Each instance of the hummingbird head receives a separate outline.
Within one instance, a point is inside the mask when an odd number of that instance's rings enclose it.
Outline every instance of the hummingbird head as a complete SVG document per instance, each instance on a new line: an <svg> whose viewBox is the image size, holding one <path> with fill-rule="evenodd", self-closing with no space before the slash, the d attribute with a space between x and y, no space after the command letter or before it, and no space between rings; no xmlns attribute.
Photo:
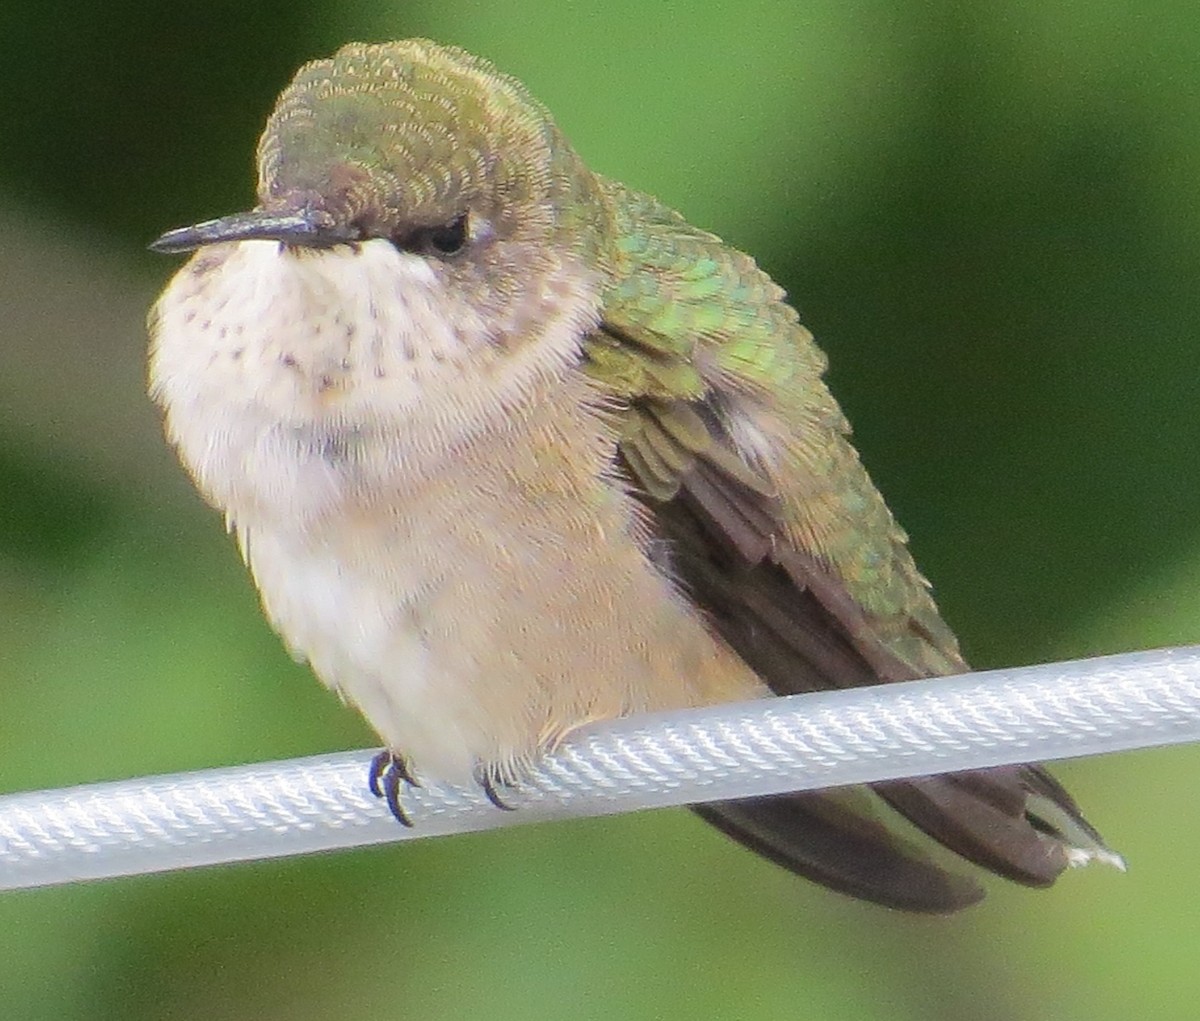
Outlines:
<svg viewBox="0 0 1200 1021"><path fill-rule="evenodd" d="M553 251L595 266L600 256L588 219L600 216L594 183L545 110L519 83L479 57L422 39L376 45L349 44L331 58L305 64L279 98L258 145L258 208L168 232L150 246L158 252L175 253L227 241L273 240L295 248L319 249L376 240L459 269L488 269L492 289L505 289L504 270L525 278L544 252Z"/></svg>
<svg viewBox="0 0 1200 1021"><path fill-rule="evenodd" d="M587 237L566 214L587 205L592 183L545 110L518 82L472 54L423 39L384 44L346 46L331 58L305 64L279 98L258 145L258 209L166 233L150 247L161 252L185 251L221 241L263 239L316 248L383 238L403 250L449 258L488 242L577 247Z"/></svg>
<svg viewBox="0 0 1200 1021"><path fill-rule="evenodd" d="M162 296L151 318L153 392L169 409L200 400L251 409L296 430L311 424L363 432L410 429L416 416L438 424L448 444L470 416L528 396L532 382L578 358L580 338L597 322L606 263L607 213L597 180L578 159L540 104L517 82L478 57L423 39L376 45L353 44L301 68L271 113L258 148L258 206L251 210L168 232L150 246L160 252L198 251Z"/></svg>

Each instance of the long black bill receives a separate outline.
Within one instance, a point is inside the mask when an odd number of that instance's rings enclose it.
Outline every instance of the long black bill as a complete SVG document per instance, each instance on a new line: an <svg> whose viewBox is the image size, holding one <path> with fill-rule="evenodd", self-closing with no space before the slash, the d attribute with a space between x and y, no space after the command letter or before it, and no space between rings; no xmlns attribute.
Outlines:
<svg viewBox="0 0 1200 1021"><path fill-rule="evenodd" d="M349 225L336 224L327 212L311 210L286 213L252 210L168 231L148 246L152 251L169 254L188 252L207 245L224 242L256 239L277 241L287 244L308 247L326 247L360 240L359 231Z"/></svg>

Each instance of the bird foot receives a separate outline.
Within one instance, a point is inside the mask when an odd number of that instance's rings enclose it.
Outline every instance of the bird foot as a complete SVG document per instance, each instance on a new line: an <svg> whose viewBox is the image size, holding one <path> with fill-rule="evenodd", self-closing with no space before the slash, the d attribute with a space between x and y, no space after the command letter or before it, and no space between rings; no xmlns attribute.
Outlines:
<svg viewBox="0 0 1200 1021"><path fill-rule="evenodd" d="M398 822L407 827L412 827L412 822L400 801L402 786L416 787L421 786L409 769L407 762L403 757L385 749L375 755L370 764L368 778L370 791L376 796L384 799L391 813Z"/></svg>
<svg viewBox="0 0 1200 1021"><path fill-rule="evenodd" d="M407 760L402 756L385 749L377 753L371 761L368 776L369 789L377 797L384 799L393 817L404 826L410 827L414 824L400 801L403 788L422 786L410 769ZM489 802L502 811L515 811L514 807L503 800L498 789L512 788L512 783L485 766L479 766L475 772L475 779Z"/></svg>
<svg viewBox="0 0 1200 1021"><path fill-rule="evenodd" d="M482 766L476 769L475 778L487 798L495 807L504 811L515 811L514 806L507 804L501 797L497 790L497 786L504 788L509 788L513 785L504 779L496 777L491 770L486 767Z"/></svg>

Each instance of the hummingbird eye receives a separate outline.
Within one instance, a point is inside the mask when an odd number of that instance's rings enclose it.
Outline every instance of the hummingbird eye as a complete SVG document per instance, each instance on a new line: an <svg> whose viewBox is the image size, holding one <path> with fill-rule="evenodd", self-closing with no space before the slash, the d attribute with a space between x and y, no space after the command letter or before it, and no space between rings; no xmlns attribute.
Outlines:
<svg viewBox="0 0 1200 1021"><path fill-rule="evenodd" d="M392 238L393 244L406 251L443 257L457 255L466 245L469 235L467 214L463 213L450 222L430 227L422 227Z"/></svg>

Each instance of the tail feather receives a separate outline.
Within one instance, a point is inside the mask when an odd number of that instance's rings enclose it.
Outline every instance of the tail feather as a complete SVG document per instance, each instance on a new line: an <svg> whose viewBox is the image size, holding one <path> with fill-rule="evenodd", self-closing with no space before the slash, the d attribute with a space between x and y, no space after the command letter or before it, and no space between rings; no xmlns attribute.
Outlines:
<svg viewBox="0 0 1200 1021"><path fill-rule="evenodd" d="M861 814L861 805L853 803L857 790L802 793L704 804L693 806L698 815L750 849L800 875L839 892L901 910L939 914L952 913L979 901L985 893L973 880L943 870L916 850L906 846L881 823Z"/></svg>
<svg viewBox="0 0 1200 1021"><path fill-rule="evenodd" d="M1029 886L1050 886L1069 864L1067 845L1053 834L1045 834L1031 824L1026 814L1026 795L1020 785L1016 769L998 769L985 772L933 776L876 784L873 789L889 804L931 837L969 861L1008 879Z"/></svg>
<svg viewBox="0 0 1200 1021"><path fill-rule="evenodd" d="M980 901L984 891L972 880L949 871L901 839L872 814L869 797L863 789L842 789L693 805L701 817L748 848L802 876L840 892L899 910L948 914ZM1048 887L1067 867L1096 859L1123 868L1122 859L1106 847L1065 790L1040 767L1029 765L924 777L871 785L876 795L927 835L961 857L1003 877L1031 887Z"/></svg>

